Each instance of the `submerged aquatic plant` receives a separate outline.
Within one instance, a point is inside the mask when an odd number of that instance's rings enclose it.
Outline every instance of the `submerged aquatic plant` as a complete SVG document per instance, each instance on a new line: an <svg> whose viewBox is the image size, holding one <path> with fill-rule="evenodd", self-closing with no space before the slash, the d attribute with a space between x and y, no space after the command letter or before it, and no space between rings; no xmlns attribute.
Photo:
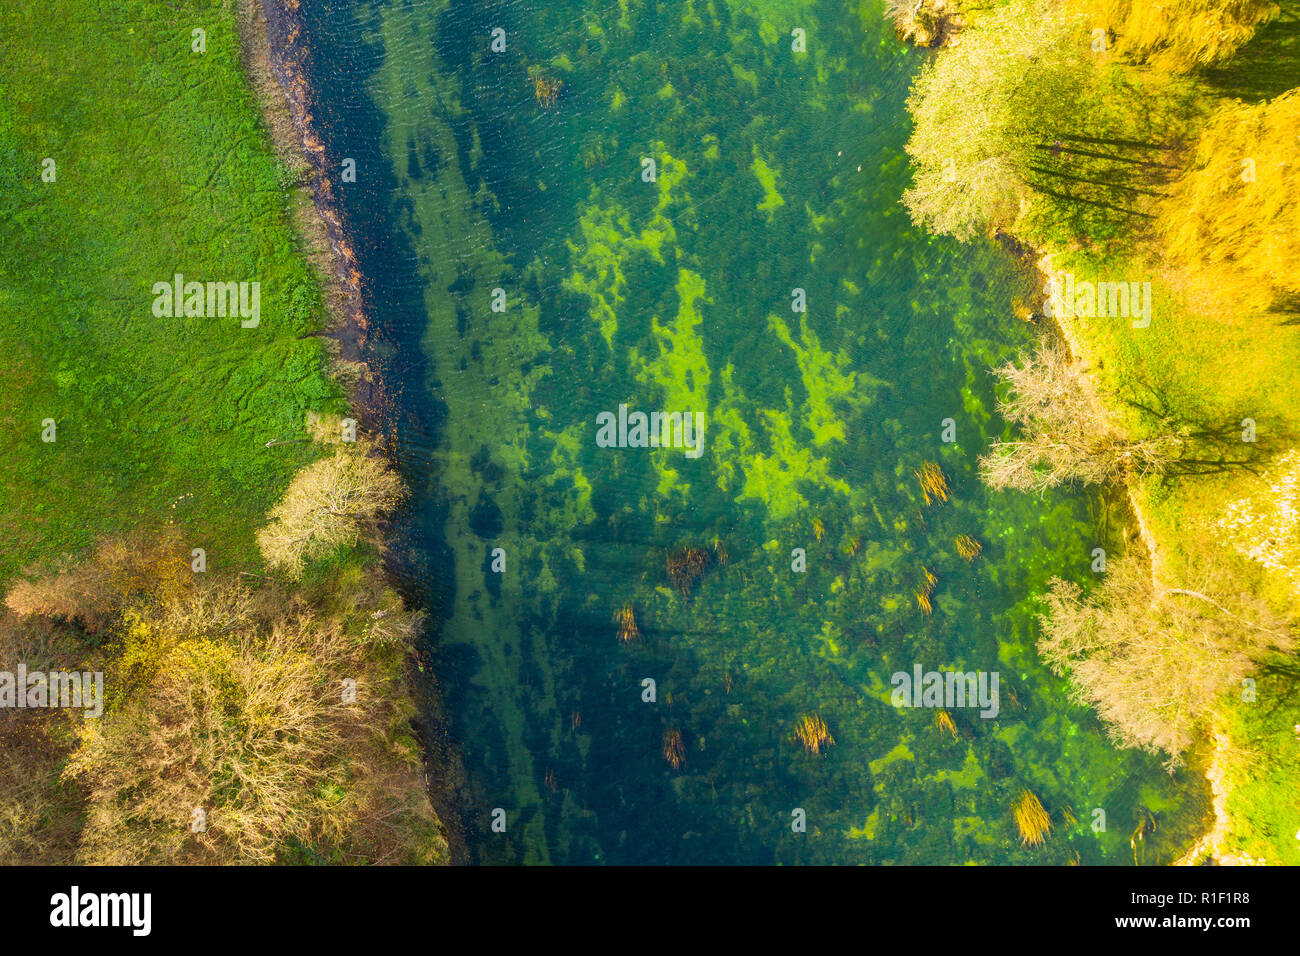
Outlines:
<svg viewBox="0 0 1300 956"><path fill-rule="evenodd" d="M816 755L823 753L831 747L835 742L823 718L818 715L802 715L796 726L794 736L809 753Z"/></svg>
<svg viewBox="0 0 1300 956"><path fill-rule="evenodd" d="M955 545L959 554L967 561L971 562L982 553L983 546L975 539L967 535L963 534L957 536L955 540Z"/></svg>
<svg viewBox="0 0 1300 956"><path fill-rule="evenodd" d="M536 102L544 108L550 108L555 105L559 92L563 85L563 81L558 79L552 79L539 75L534 78L534 90Z"/></svg>
<svg viewBox="0 0 1300 956"><path fill-rule="evenodd" d="M614 622L618 625L618 637L621 643L628 644L640 638L640 632L637 626L633 609L631 603L626 603L616 611L613 617Z"/></svg>
<svg viewBox="0 0 1300 956"><path fill-rule="evenodd" d="M1052 827L1049 815L1037 797L1030 790L1024 789L1013 809L1013 813L1023 846L1041 846L1050 834Z"/></svg>
<svg viewBox="0 0 1300 956"><path fill-rule="evenodd" d="M926 505L930 505L936 501L943 502L948 501L949 491L947 479L939 465L932 462L925 462L920 468L913 471L921 487Z"/></svg>
<svg viewBox="0 0 1300 956"><path fill-rule="evenodd" d="M680 769L684 762L685 750L680 731L674 727L665 731L663 738L663 757L674 770Z"/></svg>
<svg viewBox="0 0 1300 956"><path fill-rule="evenodd" d="M928 568L922 567L924 579L922 585L914 590L914 594L921 610L927 615L932 613L933 608L930 598L937 583L937 578Z"/></svg>
<svg viewBox="0 0 1300 956"><path fill-rule="evenodd" d="M666 568L668 576L673 585L677 588L684 598L688 598L692 589L714 561L714 556L708 550L698 547L688 546L670 552L666 560Z"/></svg>
<svg viewBox="0 0 1300 956"><path fill-rule="evenodd" d="M1139 850L1141 850L1142 861L1145 861L1145 835L1157 831L1157 825L1154 815L1145 808L1141 808L1138 822L1131 836L1130 844L1134 854L1134 865L1141 865L1139 858Z"/></svg>

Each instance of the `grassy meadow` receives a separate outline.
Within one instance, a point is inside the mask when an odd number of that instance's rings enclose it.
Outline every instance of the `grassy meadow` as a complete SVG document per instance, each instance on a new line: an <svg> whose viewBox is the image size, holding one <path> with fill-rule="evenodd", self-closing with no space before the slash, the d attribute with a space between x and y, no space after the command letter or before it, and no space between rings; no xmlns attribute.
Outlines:
<svg viewBox="0 0 1300 956"><path fill-rule="evenodd" d="M326 349L311 334L323 326L322 296L292 229L290 204L303 199L289 190L241 71L238 39L230 6L208 2L163 3L138 0L100 4L92 16L79 0L5 4L0 10L4 65L0 78L0 330L0 424L9 449L0 461L0 580L38 558L79 552L103 534L173 523L209 555L211 568L233 567L253 556L252 530L296 469L316 453L305 442L264 446L270 440L303 438L306 412L340 409L340 391L328 378ZM194 280L261 282L261 320L258 328L242 328L238 318L155 318L151 287L179 272ZM194 29L206 30L206 53L192 51ZM54 441L42 441L43 421L55 421ZM54 160L53 181L42 180L46 158Z"/></svg>
<svg viewBox="0 0 1300 956"><path fill-rule="evenodd" d="M67 710L0 712L0 743L8 758L0 775L0 861L7 863L271 863L433 862L446 858L440 825L424 791L405 661L418 620L383 581L374 544L375 523L402 492L370 446L337 447L345 394L332 375L320 278L294 221L310 198L275 149L244 70L233 2L126 0L4 3L0 16L0 427L8 448L0 461L0 591L0 656L35 668L104 672L104 716L94 721ZM260 283L260 321L244 327L241 315L158 317L153 286L179 273L188 281ZM384 498L358 480L347 503L321 502L325 476L380 476ZM303 524L330 509L330 531ZM288 544L272 555L265 544L277 531ZM191 563L196 548L206 551L206 569Z"/></svg>

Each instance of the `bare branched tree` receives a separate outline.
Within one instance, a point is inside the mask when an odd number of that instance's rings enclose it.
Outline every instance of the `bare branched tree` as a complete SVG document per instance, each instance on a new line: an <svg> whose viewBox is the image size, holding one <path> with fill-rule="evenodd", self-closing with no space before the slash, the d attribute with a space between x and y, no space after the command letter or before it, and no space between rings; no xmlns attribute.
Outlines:
<svg viewBox="0 0 1300 956"><path fill-rule="evenodd" d="M341 450L304 468L297 473L281 501L270 514L272 522L258 534L258 544L268 565L285 568L291 575L300 574L304 561L324 554L338 545L355 543L365 526L393 509L405 495L405 488L400 478L383 458L358 449L353 451Z"/></svg>
<svg viewBox="0 0 1300 956"><path fill-rule="evenodd" d="M964 26L964 20L957 3L952 0L886 0L885 15L894 27L900 39L924 47L939 47L951 42Z"/></svg>
<svg viewBox="0 0 1300 956"><path fill-rule="evenodd" d="M1161 423L1156 434L1135 440L1126 436L1092 389L1079 364L1060 346L1046 341L1031 355L1022 354L1017 361L998 367L993 373L1007 388L1007 394L997 405L1003 417L1021 429L1022 437L1011 441L997 441L979 463L981 477L992 488L1039 492L1064 483L1110 484L1128 477L1162 473L1178 458L1185 446L1185 439Z"/></svg>
<svg viewBox="0 0 1300 956"><path fill-rule="evenodd" d="M1188 574L1193 586L1173 587L1158 584L1141 558L1126 556L1112 562L1103 582L1085 598L1078 585L1058 578L1051 581L1041 616L1040 654L1056 674L1069 674L1074 701L1096 708L1116 744L1164 754L1170 767L1178 764L1219 698L1252 672L1256 662L1271 653L1291 649L1294 637L1266 606L1232 581L1229 571L1205 562Z"/></svg>

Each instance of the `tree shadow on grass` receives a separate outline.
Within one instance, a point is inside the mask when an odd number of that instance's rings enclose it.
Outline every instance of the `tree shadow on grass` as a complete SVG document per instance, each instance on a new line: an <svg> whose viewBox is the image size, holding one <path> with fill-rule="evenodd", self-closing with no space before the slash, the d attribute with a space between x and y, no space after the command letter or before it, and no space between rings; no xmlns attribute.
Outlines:
<svg viewBox="0 0 1300 956"><path fill-rule="evenodd" d="M1221 66L1204 69L1200 75L1213 88L1226 95L1250 102L1272 99L1300 84L1300 4L1286 3L1280 17L1259 30L1253 39Z"/></svg>

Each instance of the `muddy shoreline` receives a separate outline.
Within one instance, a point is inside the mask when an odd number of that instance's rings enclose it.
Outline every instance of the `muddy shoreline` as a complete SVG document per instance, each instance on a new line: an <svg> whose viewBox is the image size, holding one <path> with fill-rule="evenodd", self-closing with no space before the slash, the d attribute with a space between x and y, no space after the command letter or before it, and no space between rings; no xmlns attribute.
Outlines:
<svg viewBox="0 0 1300 956"><path fill-rule="evenodd" d="M271 141L282 162L298 176L297 187L309 200L294 207L294 224L322 287L329 322L321 335L331 343L333 374L345 390L357 417L379 435L396 406L396 398L367 357L374 326L358 258L348 234L341 204L332 177L331 157L313 119L313 96L306 69L309 51L302 35L300 0L237 0L236 13L247 83L257 99ZM407 674L419 718L414 723L423 749L425 790L443 826L453 864L469 862L459 792L464 787L465 773L442 706L440 691L427 654L417 648ZM402 592L398 581L389 581Z"/></svg>

